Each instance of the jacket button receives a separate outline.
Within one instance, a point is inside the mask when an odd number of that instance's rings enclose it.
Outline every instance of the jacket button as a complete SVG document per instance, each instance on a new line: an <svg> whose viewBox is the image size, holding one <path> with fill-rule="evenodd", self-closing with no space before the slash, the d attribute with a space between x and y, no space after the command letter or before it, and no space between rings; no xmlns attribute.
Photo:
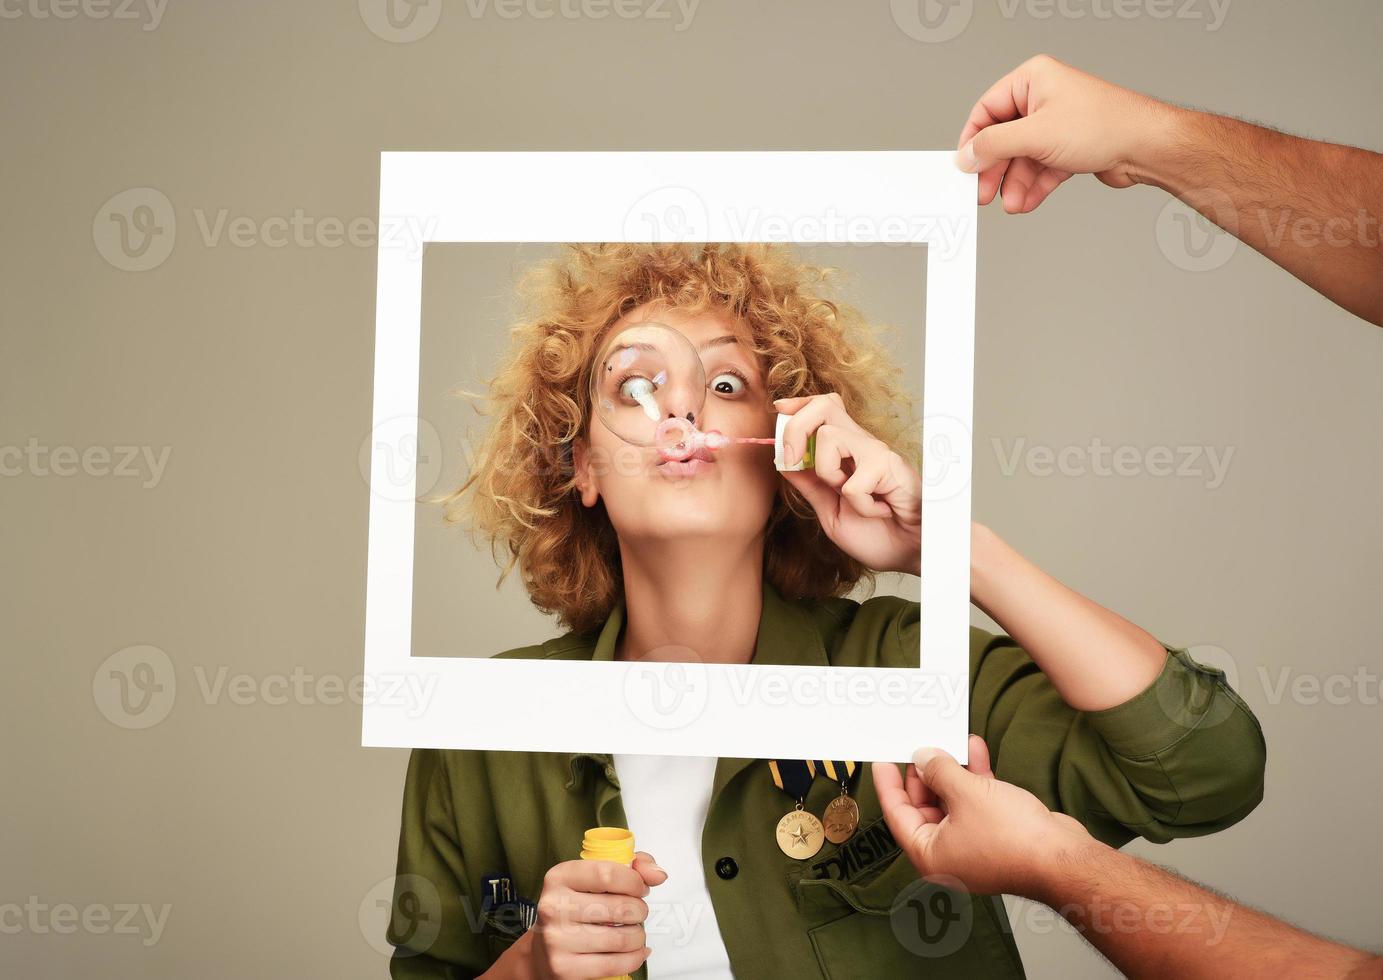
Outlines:
<svg viewBox="0 0 1383 980"><path fill-rule="evenodd" d="M721 879L728 880L733 879L738 873L739 868L737 862L731 857L726 856L720 858L715 865L715 870L717 874Z"/></svg>

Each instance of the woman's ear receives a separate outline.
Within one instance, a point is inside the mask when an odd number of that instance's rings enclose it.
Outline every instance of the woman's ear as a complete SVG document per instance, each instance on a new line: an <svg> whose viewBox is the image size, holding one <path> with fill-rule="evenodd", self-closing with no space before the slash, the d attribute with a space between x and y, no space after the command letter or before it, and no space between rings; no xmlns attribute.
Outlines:
<svg viewBox="0 0 1383 980"><path fill-rule="evenodd" d="M579 493L582 504L588 508L594 507L599 498L591 463L589 446L583 437L577 437L572 443L572 454L575 485Z"/></svg>

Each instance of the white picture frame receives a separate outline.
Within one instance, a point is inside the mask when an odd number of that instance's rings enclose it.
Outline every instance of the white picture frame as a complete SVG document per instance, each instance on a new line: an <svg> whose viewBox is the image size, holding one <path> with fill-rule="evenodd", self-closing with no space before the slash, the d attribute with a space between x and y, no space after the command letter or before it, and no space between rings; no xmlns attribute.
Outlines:
<svg viewBox="0 0 1383 980"><path fill-rule="evenodd" d="M907 761L919 745L939 746L964 761L968 729L970 493L976 250L976 177L957 170L950 151L778 151L769 152L383 152L380 171L380 220L363 691L363 746ZM924 465L920 666L916 669L559 661L411 656L416 454L424 248L429 243L673 241L927 244L923 425Z"/></svg>

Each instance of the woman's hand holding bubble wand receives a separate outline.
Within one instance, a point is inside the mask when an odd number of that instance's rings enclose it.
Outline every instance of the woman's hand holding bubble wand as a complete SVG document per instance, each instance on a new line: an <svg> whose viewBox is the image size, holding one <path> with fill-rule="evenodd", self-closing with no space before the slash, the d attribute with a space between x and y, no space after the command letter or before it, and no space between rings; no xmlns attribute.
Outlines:
<svg viewBox="0 0 1383 980"><path fill-rule="evenodd" d="M898 454L851 419L839 394L830 393L777 400L773 407L789 418L782 436L783 452L790 467L803 459L810 437L816 440L809 466L782 474L812 506L827 536L843 551L873 570L920 574L922 475Z"/></svg>

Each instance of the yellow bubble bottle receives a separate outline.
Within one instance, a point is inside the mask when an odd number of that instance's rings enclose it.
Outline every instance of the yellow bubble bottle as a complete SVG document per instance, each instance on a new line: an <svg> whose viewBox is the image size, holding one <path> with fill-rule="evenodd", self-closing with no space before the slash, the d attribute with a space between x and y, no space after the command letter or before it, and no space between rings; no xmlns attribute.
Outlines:
<svg viewBox="0 0 1383 980"><path fill-rule="evenodd" d="M635 855L634 837L631 831L622 828L610 827L596 827L586 831L583 838L580 856L581 860L598 860L611 861L628 866L632 865ZM619 977L606 978L606 980L633 980L628 973Z"/></svg>

